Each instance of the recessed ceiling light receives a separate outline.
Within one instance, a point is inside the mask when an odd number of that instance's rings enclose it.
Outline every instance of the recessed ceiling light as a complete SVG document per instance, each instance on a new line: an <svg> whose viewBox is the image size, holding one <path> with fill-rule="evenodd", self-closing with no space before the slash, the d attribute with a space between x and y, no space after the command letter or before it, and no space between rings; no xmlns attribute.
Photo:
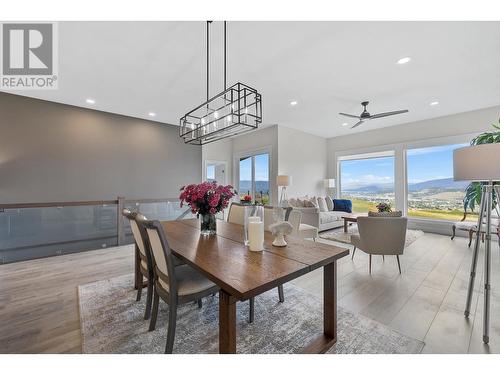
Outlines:
<svg viewBox="0 0 500 375"><path fill-rule="evenodd" d="M155 117L156 115L156 113L152 112L147 113L150 115L148 116Z"/></svg>
<svg viewBox="0 0 500 375"><path fill-rule="evenodd" d="M432 101L434 102L430 102L430 106L435 106L439 104L439 102L437 101Z"/></svg>
<svg viewBox="0 0 500 375"><path fill-rule="evenodd" d="M397 64L401 64L400 65L408 63L411 59L410 57L404 57L400 59L397 62Z"/></svg>
<svg viewBox="0 0 500 375"><path fill-rule="evenodd" d="M95 104L95 100L91 98L87 98L86 101L86 103L91 104Z"/></svg>
<svg viewBox="0 0 500 375"><path fill-rule="evenodd" d="M348 123L342 123L342 126L348 126Z"/></svg>
<svg viewBox="0 0 500 375"><path fill-rule="evenodd" d="M289 103L291 104L289 105L294 106L298 104L298 102L294 100Z"/></svg>

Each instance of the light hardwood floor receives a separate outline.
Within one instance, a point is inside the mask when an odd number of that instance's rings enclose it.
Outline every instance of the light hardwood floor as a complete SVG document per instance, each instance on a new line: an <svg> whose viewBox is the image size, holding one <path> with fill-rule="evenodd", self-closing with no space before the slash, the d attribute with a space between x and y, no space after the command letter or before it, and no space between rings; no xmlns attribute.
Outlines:
<svg viewBox="0 0 500 375"><path fill-rule="evenodd" d="M500 256L497 242L492 248L493 263L491 331L489 347L482 344L482 252L480 259L472 312L469 321L463 317L463 309L466 293L471 253L464 238L457 238L452 242L449 237L431 234L426 234L411 245L401 258L403 274L399 276L395 257L386 257L385 261L375 256L372 275L368 275L368 256L358 250L353 261L348 257L341 259L338 267L339 277L338 298L341 306L376 320L412 337L422 340L426 343L423 353L500 353ZM78 285L133 272L133 246L124 246L0 266L0 353L77 353L81 351L81 343L77 289ZM322 296L322 271L318 270L299 278L293 283L318 296Z"/></svg>

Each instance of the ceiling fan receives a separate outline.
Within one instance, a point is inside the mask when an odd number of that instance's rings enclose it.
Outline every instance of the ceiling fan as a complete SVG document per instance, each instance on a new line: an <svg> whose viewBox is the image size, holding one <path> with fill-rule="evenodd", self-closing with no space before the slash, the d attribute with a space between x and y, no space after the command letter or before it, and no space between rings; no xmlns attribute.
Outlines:
<svg viewBox="0 0 500 375"><path fill-rule="evenodd" d="M338 113L341 115L352 118L355 118L359 120L356 124L351 127L351 129L355 128L360 125L365 121L384 117L400 114L408 112L408 110L402 110L387 112L380 113L371 115L367 110L366 108L369 103L369 101L365 101L360 104L365 108L363 108L363 112L358 116L345 113Z"/></svg>

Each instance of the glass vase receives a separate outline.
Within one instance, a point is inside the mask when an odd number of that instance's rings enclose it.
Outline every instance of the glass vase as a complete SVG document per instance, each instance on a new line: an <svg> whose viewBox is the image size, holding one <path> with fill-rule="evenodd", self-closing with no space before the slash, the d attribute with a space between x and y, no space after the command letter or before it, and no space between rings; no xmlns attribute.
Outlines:
<svg viewBox="0 0 500 375"><path fill-rule="evenodd" d="M249 230L249 223L252 221L264 222L264 209L262 206L251 205L244 207L244 242L245 246L249 246L250 242L248 230Z"/></svg>
<svg viewBox="0 0 500 375"><path fill-rule="evenodd" d="M216 234L216 218L215 214L211 214L209 213L207 214L200 214L200 224L201 234L206 236L208 235L212 235Z"/></svg>

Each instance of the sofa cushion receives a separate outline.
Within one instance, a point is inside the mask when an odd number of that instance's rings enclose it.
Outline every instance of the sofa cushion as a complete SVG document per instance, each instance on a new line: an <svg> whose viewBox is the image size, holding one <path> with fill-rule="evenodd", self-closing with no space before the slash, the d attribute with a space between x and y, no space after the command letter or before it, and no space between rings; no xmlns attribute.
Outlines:
<svg viewBox="0 0 500 375"><path fill-rule="evenodd" d="M318 197L317 199L319 210L320 208L320 212L328 212L328 210L325 199L322 197Z"/></svg>
<svg viewBox="0 0 500 375"><path fill-rule="evenodd" d="M343 199L333 199L334 209L332 210L337 211L341 211L345 212L352 213L352 202L351 200Z"/></svg>
<svg viewBox="0 0 500 375"><path fill-rule="evenodd" d="M328 211L333 211L333 209L334 207L332 198L328 196L326 196L325 199L327 205Z"/></svg>
<svg viewBox="0 0 500 375"><path fill-rule="evenodd" d="M319 215L319 220L320 224L325 224L340 221L345 212L337 211L328 211L326 212L320 212Z"/></svg>

